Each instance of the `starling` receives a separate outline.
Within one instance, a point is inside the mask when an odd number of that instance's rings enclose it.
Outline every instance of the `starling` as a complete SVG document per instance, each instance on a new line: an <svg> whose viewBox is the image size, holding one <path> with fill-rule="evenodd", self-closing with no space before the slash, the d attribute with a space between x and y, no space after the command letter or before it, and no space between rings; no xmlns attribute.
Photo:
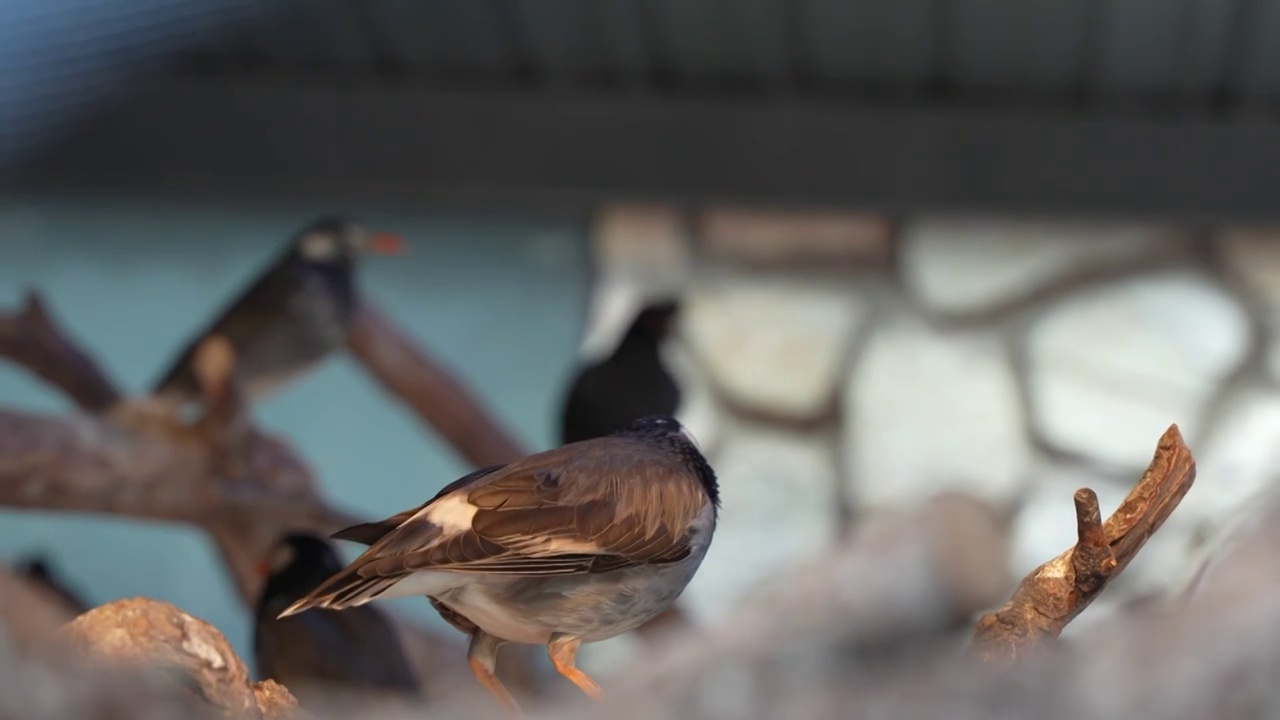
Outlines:
<svg viewBox="0 0 1280 720"><path fill-rule="evenodd" d="M179 404L199 400L200 390L193 366L196 350L205 339L215 334L223 335L235 353L235 376L238 386L250 402L262 401L307 371L345 343L356 298L355 268L365 253L393 254L403 249L399 236L383 233L369 233L353 222L339 218L324 218L299 232L281 255L206 328L188 343L172 366L154 386L152 394Z"/></svg>
<svg viewBox="0 0 1280 720"><path fill-rule="evenodd" d="M481 469L446 486L432 500L379 522L355 526L333 535L370 545L361 556L280 613L283 618L314 609L358 609L374 599L426 595L449 623L470 635L468 662L477 679L504 705L518 712L518 705L495 675L497 651L506 642L545 645L557 671L594 699L602 694L596 682L575 666L579 644L604 640L635 629L669 608L693 577L709 547L716 524L720 497L715 473L680 423L669 415L640 418L610 436L569 444L502 465Z"/></svg>

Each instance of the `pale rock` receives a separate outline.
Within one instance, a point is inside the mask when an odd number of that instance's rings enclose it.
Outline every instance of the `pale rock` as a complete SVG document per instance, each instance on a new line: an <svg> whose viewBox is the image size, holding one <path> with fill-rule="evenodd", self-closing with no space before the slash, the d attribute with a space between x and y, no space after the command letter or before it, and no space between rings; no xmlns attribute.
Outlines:
<svg viewBox="0 0 1280 720"><path fill-rule="evenodd" d="M1251 226L1230 228L1222 232L1218 237L1224 271L1260 303L1262 313L1261 319L1268 335L1265 356L1266 369L1273 382L1280 382L1280 227Z"/></svg>
<svg viewBox="0 0 1280 720"><path fill-rule="evenodd" d="M646 303L679 297L687 280L691 257L683 221L677 208L664 205L615 204L606 206L597 213L591 232L594 277L580 353L584 361L605 357L614 350L636 315Z"/></svg>
<svg viewBox="0 0 1280 720"><path fill-rule="evenodd" d="M579 350L579 357L586 362L604 359L616 349L627 329L645 304L656 295L635 279L616 274L599 278L593 286L587 308L584 331Z"/></svg>
<svg viewBox="0 0 1280 720"><path fill-rule="evenodd" d="M772 266L801 264L830 266L834 264L846 266L887 263L891 255L893 228L888 218L882 215L864 212L853 212L714 207L699 212L696 220L699 245L705 256L718 261L738 261L754 265Z"/></svg>
<svg viewBox="0 0 1280 720"><path fill-rule="evenodd" d="M834 446L811 433L789 433L754 424L736 423L723 431L720 450L709 458L718 475L723 507L708 555L680 601L692 617L704 622L712 622L754 585L792 562L830 546L836 538L838 517L838 491Z"/></svg>
<svg viewBox="0 0 1280 720"><path fill-rule="evenodd" d="M964 490L999 507L1009 503L1025 483L1031 452L1024 428L1022 408L1012 367L999 338L984 334L934 332L916 318L898 317L883 323L871 337L851 376L844 398L846 410L846 447L850 449L851 485L858 506L908 506L945 489Z"/></svg>
<svg viewBox="0 0 1280 720"><path fill-rule="evenodd" d="M636 279L644 285L670 291L679 287L686 278L692 260L685 221L680 210L672 205L619 203L604 206L595 217L590 235L596 272L608 275L621 275Z"/></svg>
<svg viewBox="0 0 1280 720"><path fill-rule="evenodd" d="M682 313L683 328L692 353L705 368L713 385L735 406L789 420L802 421L818 418L832 407L854 339L867 318L867 307L853 289L844 284L826 284L797 279L753 277L737 279L724 278L695 286L686 298Z"/></svg>
<svg viewBox="0 0 1280 720"><path fill-rule="evenodd" d="M1270 306L1271 311L1280 311L1280 228L1251 226L1230 228L1223 231L1218 237L1225 270L1244 285L1247 289Z"/></svg>
<svg viewBox="0 0 1280 720"><path fill-rule="evenodd" d="M1264 363L1267 374L1271 382L1280 384L1280 336L1272 336L1266 340L1264 356Z"/></svg>
<svg viewBox="0 0 1280 720"><path fill-rule="evenodd" d="M1214 432L1196 452L1197 464L1196 480L1177 512L1181 516L1207 523L1213 528L1219 527L1262 492L1266 486L1275 484L1280 478L1280 396L1273 392L1255 391L1232 397L1215 425Z"/></svg>
<svg viewBox="0 0 1280 720"><path fill-rule="evenodd" d="M666 343L661 354L663 364L675 379L681 390L681 403L675 415L704 453L714 452L719 445L723 421L721 416L722 411L717 402L707 374L692 356L685 342L677 340Z"/></svg>
<svg viewBox="0 0 1280 720"><path fill-rule="evenodd" d="M1189 444L1194 445L1201 431L1201 416L1226 377L1238 367L1248 351L1251 332L1248 317L1237 301L1200 276L1189 272L1170 272L1080 292L1052 308L1032 326L1026 339L1033 423L1038 433L1051 446L1120 468L1141 469L1149 462L1156 442L1170 424L1176 423Z"/></svg>
<svg viewBox="0 0 1280 720"><path fill-rule="evenodd" d="M1080 222L1036 222L973 218L925 218L908 223L902 234L901 260L904 283L932 311L954 315L985 312L1010 304L1053 282L1092 270L1132 265L1154 255L1163 257L1188 242L1185 233L1163 226L1107 224Z"/></svg>

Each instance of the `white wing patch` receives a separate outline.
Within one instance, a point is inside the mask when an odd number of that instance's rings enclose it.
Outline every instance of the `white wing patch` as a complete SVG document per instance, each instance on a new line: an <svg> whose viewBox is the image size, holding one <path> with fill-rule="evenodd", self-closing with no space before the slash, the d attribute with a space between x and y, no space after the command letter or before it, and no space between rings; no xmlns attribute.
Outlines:
<svg viewBox="0 0 1280 720"><path fill-rule="evenodd" d="M473 517L479 509L475 506L469 503L462 494L452 494L433 503L407 520L406 524L424 519L440 527L445 534L451 534L471 530Z"/></svg>

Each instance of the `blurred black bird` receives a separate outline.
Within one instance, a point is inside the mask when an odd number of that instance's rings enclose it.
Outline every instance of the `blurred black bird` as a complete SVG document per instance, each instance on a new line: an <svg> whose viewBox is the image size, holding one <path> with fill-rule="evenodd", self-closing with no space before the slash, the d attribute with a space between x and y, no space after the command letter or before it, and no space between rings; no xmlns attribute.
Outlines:
<svg viewBox="0 0 1280 720"><path fill-rule="evenodd" d="M48 590L65 602L73 613L78 615L89 610L92 606L84 600L80 594L70 589L62 578L52 569L48 560L41 555L34 555L19 561L14 566L14 573Z"/></svg>
<svg viewBox="0 0 1280 720"><path fill-rule="evenodd" d="M661 344L668 335L677 316L679 306L674 300L647 305L639 312L616 349L609 357L581 369L574 378L562 409L561 428L561 443L565 444L610 435L638 418L654 415L674 415L680 403L681 395L678 384L662 362L660 355Z"/></svg>
<svg viewBox="0 0 1280 720"><path fill-rule="evenodd" d="M344 567L330 543L308 533L290 533L279 539L260 568L267 578L256 608L254 636L254 658L259 679L273 679L289 688L304 706L318 707L340 695L388 694L408 699L422 697L420 682L393 626L383 613L374 607L362 607L343 612L321 609L287 618L276 618L285 609Z"/></svg>
<svg viewBox="0 0 1280 720"><path fill-rule="evenodd" d="M275 262L253 281L222 314L188 343L172 366L154 386L152 394L179 404L199 400L200 392L193 366L195 351L204 340L215 333L226 337L235 353L235 378L248 401L261 401L313 367L345 342L351 315L356 303L355 269L365 253L393 254L403 250L400 237L386 233L372 233L344 218L330 217L319 220L298 233Z"/></svg>

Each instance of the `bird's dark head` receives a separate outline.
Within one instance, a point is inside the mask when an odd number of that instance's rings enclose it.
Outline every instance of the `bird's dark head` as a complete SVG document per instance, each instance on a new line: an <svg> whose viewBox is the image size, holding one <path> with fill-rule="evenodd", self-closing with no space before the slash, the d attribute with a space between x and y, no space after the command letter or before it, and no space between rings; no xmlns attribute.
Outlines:
<svg viewBox="0 0 1280 720"><path fill-rule="evenodd" d="M661 340L667 337L674 326L679 314L679 303L675 300L666 300L645 305L639 312L628 331L628 337L642 336L655 340Z"/></svg>
<svg viewBox="0 0 1280 720"><path fill-rule="evenodd" d="M696 475L710 498L718 509L720 502L717 477L689 431L674 417L667 415L653 415L636 419L613 435L634 438L661 448L662 450L680 458L690 471Z"/></svg>
<svg viewBox="0 0 1280 720"><path fill-rule="evenodd" d="M306 262L321 265L334 265L351 266L366 254L396 254L403 251L403 242L398 235L382 232L371 232L355 222L337 216L320 219L298 233L294 240L293 253Z"/></svg>
<svg viewBox="0 0 1280 720"><path fill-rule="evenodd" d="M259 605L286 603L298 599L321 582L340 571L343 565L335 550L327 541L316 535L302 532L291 532L282 536L273 545L257 567L258 573L266 579Z"/></svg>
<svg viewBox="0 0 1280 720"><path fill-rule="evenodd" d="M52 573L47 561L43 557L35 556L23 560L15 565L15 570L18 574L28 578L37 579L51 579Z"/></svg>

